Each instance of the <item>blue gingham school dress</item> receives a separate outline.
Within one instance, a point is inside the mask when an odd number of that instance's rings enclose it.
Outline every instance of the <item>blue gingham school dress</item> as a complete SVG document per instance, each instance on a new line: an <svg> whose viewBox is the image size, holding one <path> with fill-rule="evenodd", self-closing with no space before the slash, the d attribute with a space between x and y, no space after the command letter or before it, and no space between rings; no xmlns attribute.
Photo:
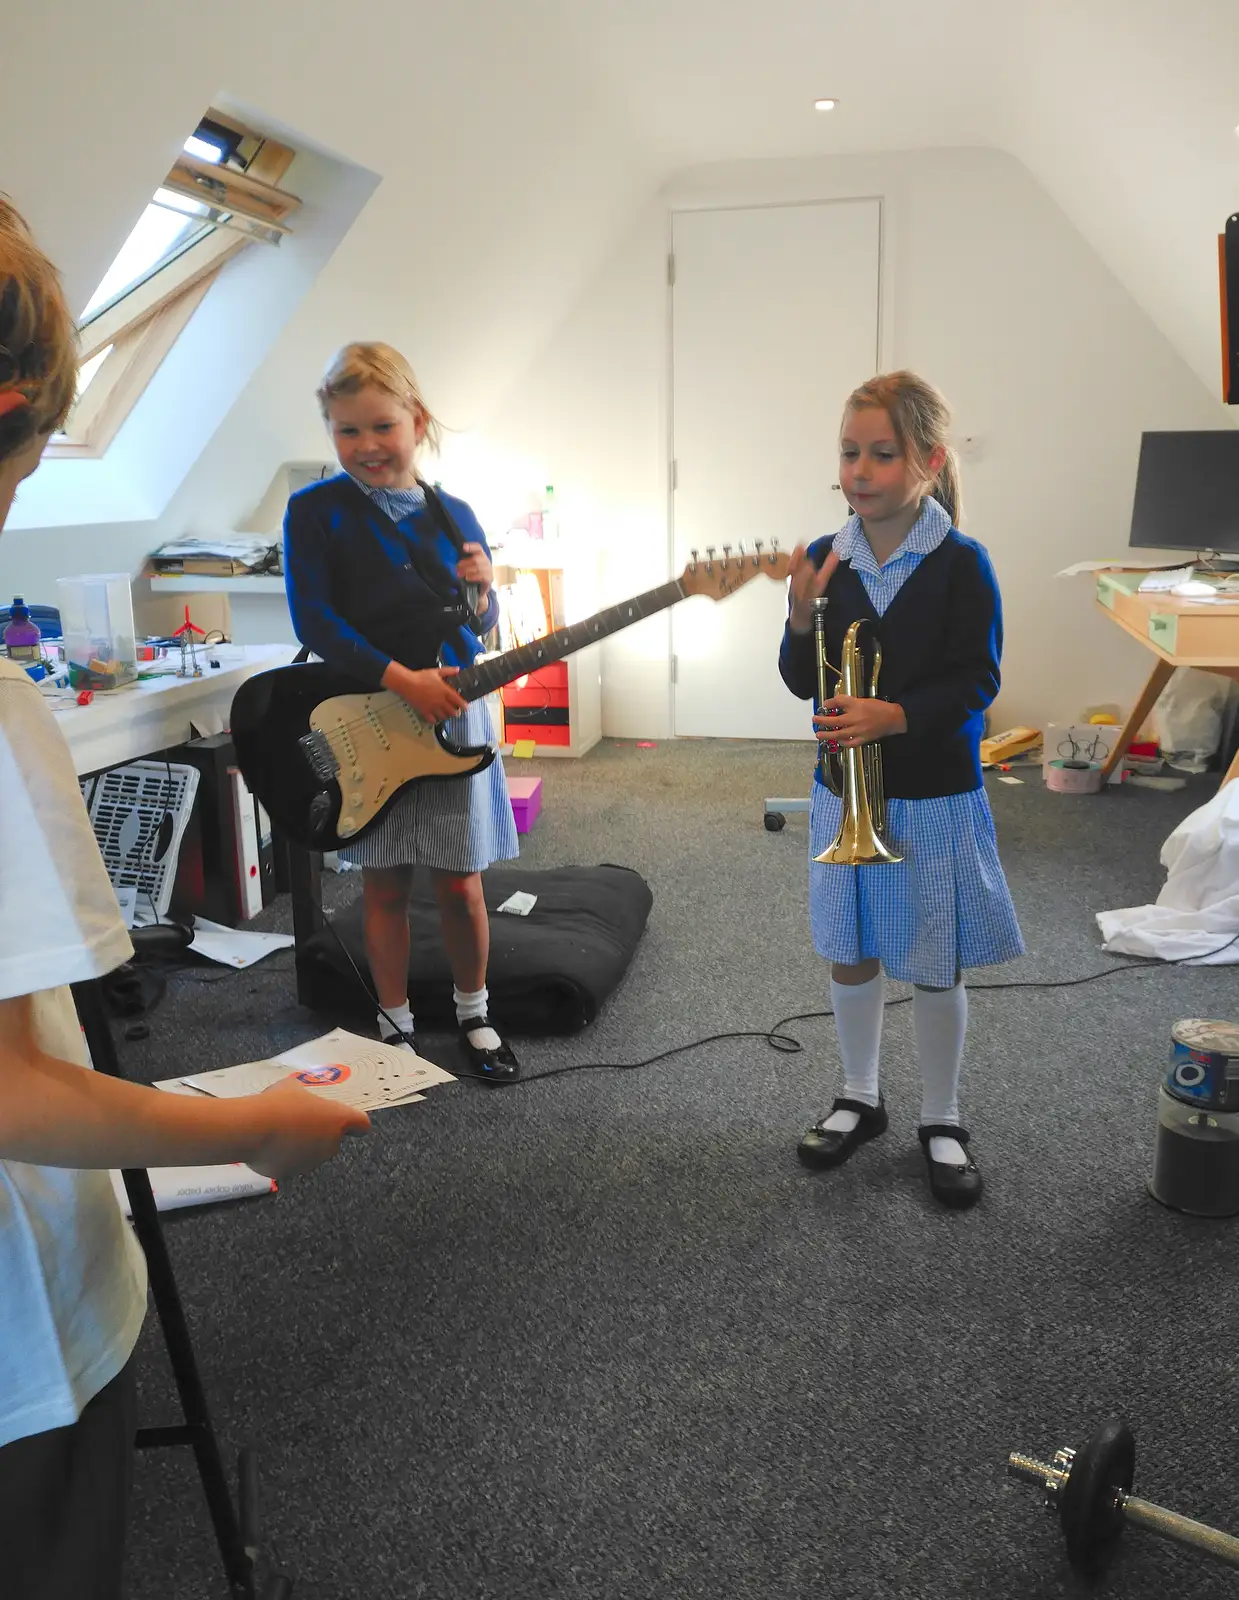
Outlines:
<svg viewBox="0 0 1239 1600"><path fill-rule="evenodd" d="M497 756L490 766L468 778L436 779L410 785L397 799L378 825L355 843L338 848L340 858L360 867L422 866L464 875L481 871L496 861L513 859L519 856L519 844L502 762ZM455 741L467 745L495 743L494 729L486 702L478 699L445 724L445 734ZM367 493L397 522L420 506L424 499L419 489L390 491L367 489Z"/></svg>
<svg viewBox="0 0 1239 1600"><path fill-rule="evenodd" d="M813 858L831 843L840 826L843 801L815 779L810 806L810 926L816 951L825 959L850 966L875 956L892 979L934 988L952 987L961 969L1004 962L1022 955L1025 947L999 857L992 815L984 787L964 793L923 799L887 798L884 837L903 862L857 868L817 863ZM950 531L950 518L935 501L925 500L922 514L901 547L879 568L857 517L835 539L834 547L855 569L880 616L908 576Z"/></svg>

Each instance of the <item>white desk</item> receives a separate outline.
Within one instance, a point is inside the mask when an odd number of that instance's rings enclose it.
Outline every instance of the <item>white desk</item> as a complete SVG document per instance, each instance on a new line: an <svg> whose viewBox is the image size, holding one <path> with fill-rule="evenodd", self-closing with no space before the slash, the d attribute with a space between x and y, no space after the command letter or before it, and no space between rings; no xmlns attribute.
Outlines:
<svg viewBox="0 0 1239 1600"><path fill-rule="evenodd" d="M219 647L220 669L212 669L206 664L210 651L198 650L203 669L202 678L155 677L124 689L97 693L89 706L53 703L53 711L71 749L79 777L179 745L195 737L194 722L219 730L227 727L232 699L240 684L260 671L290 662L298 649L295 645L268 644Z"/></svg>

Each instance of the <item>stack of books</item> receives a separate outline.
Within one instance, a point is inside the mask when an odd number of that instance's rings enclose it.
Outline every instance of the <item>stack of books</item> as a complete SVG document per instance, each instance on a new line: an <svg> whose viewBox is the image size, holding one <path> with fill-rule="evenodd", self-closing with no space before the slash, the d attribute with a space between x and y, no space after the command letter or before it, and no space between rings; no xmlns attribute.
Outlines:
<svg viewBox="0 0 1239 1600"><path fill-rule="evenodd" d="M268 539L248 536L214 540L187 538L168 543L151 554L150 563L154 576L191 576L234 577L261 574L277 574L281 568L279 546Z"/></svg>

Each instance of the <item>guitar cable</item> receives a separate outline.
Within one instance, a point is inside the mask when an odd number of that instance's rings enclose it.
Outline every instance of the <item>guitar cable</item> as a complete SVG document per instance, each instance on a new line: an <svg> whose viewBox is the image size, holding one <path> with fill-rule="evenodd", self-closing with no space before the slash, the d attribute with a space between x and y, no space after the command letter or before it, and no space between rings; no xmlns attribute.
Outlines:
<svg viewBox="0 0 1239 1600"><path fill-rule="evenodd" d="M793 1022L828 1019L835 1013L830 1009L784 1016L768 1030L735 1030L709 1035L634 1062L584 1062L544 1070L504 1084L479 1073L454 1072L452 1076L482 1080L494 1088L511 1089L574 1072L603 1070L636 1071L708 1045L732 1039L761 1039L781 1054L801 1054L807 1047L784 1029ZM1239 931L1226 942L1201 954L1166 961L1155 957L1131 957L1099 971L1074 978L1051 980L1013 980L967 986L968 997L1001 991L1070 988L1090 984L1125 972L1201 965L1239 942ZM393 1028L397 1026L381 1006L331 921L324 912L322 921L332 934L366 994ZM884 1009L909 1003L914 996L910 994L884 1002Z"/></svg>

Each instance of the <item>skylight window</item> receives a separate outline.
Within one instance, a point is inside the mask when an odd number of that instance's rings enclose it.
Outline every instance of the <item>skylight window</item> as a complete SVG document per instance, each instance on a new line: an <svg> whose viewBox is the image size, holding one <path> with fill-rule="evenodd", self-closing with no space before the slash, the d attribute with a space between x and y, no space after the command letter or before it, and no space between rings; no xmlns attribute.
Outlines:
<svg viewBox="0 0 1239 1600"><path fill-rule="evenodd" d="M228 260L253 241L276 245L290 231L287 220L300 203L278 184L294 158L294 151L212 111L185 141L181 155L144 210L81 314L79 336L80 364L75 402L63 432L53 437L51 454L97 456L103 453L198 304Z"/></svg>
<svg viewBox="0 0 1239 1600"><path fill-rule="evenodd" d="M216 225L207 215L208 207L160 187L127 239L82 314L81 323L86 326L98 312L115 303L148 279L183 251L210 233ZM198 141L186 141L186 148Z"/></svg>

